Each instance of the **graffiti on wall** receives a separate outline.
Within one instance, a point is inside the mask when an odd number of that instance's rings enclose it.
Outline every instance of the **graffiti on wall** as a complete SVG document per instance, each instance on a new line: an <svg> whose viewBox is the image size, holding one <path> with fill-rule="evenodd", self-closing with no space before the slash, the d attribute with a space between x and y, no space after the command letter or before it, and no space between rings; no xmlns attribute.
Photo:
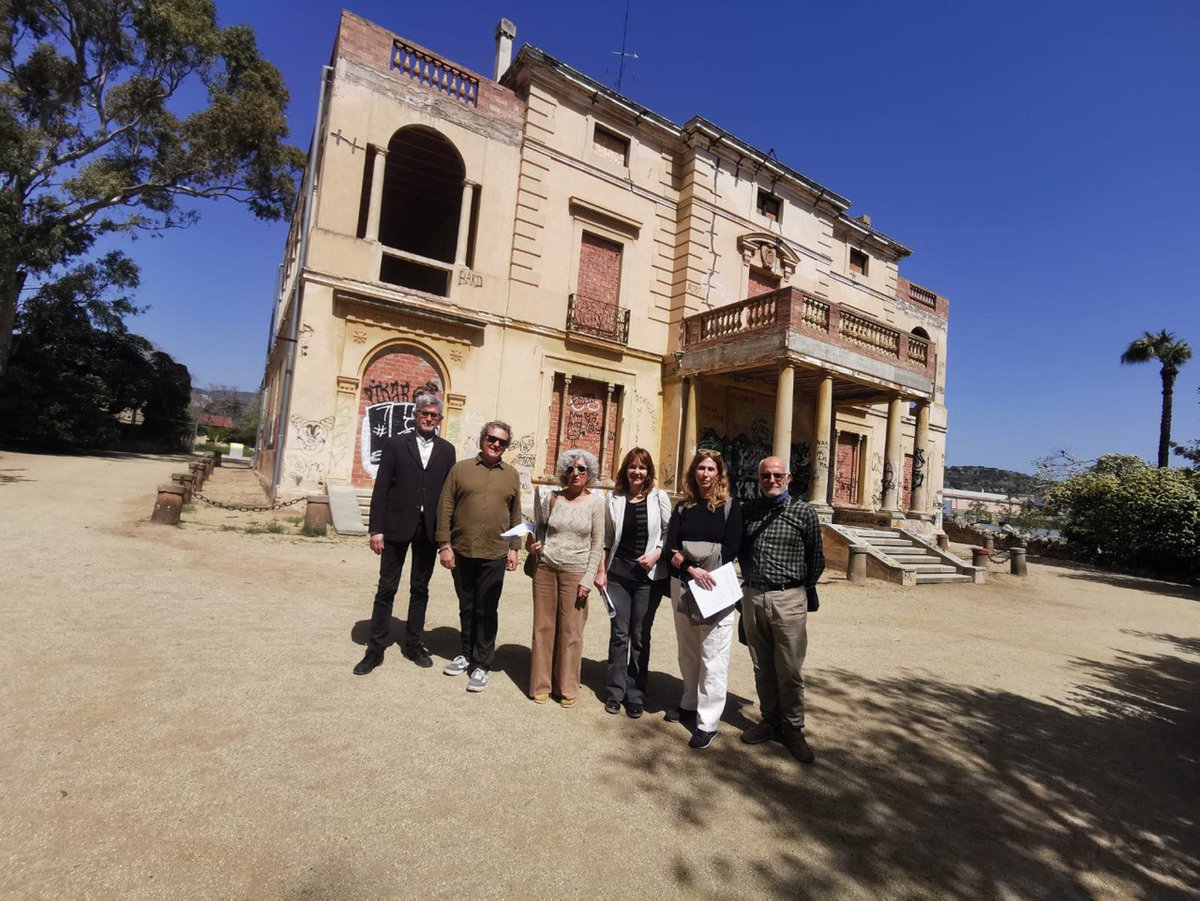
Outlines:
<svg viewBox="0 0 1200 901"><path fill-rule="evenodd" d="M570 393L564 431L565 440L568 445L573 446L587 444L590 438L598 442L603 427L603 401L590 391L577 392Z"/></svg>
<svg viewBox="0 0 1200 901"><path fill-rule="evenodd" d="M425 383L414 388L408 381L402 382L395 380L386 383L376 380L364 385L363 394L369 404L374 405L390 402L395 403L407 403L414 399L419 394L425 392L440 396L441 389L439 385L431 381Z"/></svg>
<svg viewBox="0 0 1200 901"><path fill-rule="evenodd" d="M657 443L658 437L658 429L657 418L652 400L635 391L632 395L633 423L633 445L646 447L648 443Z"/></svg>
<svg viewBox="0 0 1200 901"><path fill-rule="evenodd" d="M336 418L332 416L316 420L306 420L294 415L291 420L294 431L294 437L287 451L288 477L297 487L306 481L313 482L320 481L325 475L324 460Z"/></svg>
<svg viewBox="0 0 1200 901"><path fill-rule="evenodd" d="M517 470L522 491L527 492L532 491L532 484L531 475L536 461L536 440L533 433L526 434L514 439L504 457L505 461L509 463Z"/></svg>
<svg viewBox="0 0 1200 901"><path fill-rule="evenodd" d="M926 466L925 451L920 448L916 448L913 455L912 478L912 489L922 486L925 482L926 476Z"/></svg>
<svg viewBox="0 0 1200 901"><path fill-rule="evenodd" d="M347 456L351 451L353 431L354 401L352 395L339 392L335 415L335 423L330 440L330 459L332 472L339 472Z"/></svg>
<svg viewBox="0 0 1200 901"><path fill-rule="evenodd" d="M372 478L376 477L384 446L390 438L412 430L414 426L415 405L410 402L397 403L388 401L369 405L363 415L360 430L361 466Z"/></svg>
<svg viewBox="0 0 1200 901"><path fill-rule="evenodd" d="M883 498L883 482L882 475L884 468L882 456L878 453L873 453L871 457L870 470L870 478L871 492L870 497L872 509L877 510L882 506Z"/></svg>
<svg viewBox="0 0 1200 901"><path fill-rule="evenodd" d="M794 496L807 497L809 487L814 471L809 442L801 442L792 445L789 463L789 470L793 476L790 486L790 493Z"/></svg>

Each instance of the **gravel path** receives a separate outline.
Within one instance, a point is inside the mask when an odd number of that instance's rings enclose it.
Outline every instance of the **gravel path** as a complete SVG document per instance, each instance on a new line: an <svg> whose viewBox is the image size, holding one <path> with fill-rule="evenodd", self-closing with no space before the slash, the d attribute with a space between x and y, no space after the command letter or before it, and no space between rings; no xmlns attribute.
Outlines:
<svg viewBox="0 0 1200 901"><path fill-rule="evenodd" d="M636 722L601 709L608 620L593 609L585 646L585 694L575 709L533 705L525 696L531 619L529 583L518 570L505 585L496 672L488 691L474 696L439 669L456 648L456 610L447 574L435 574L427 639L439 666L421 671L395 652L368 678L350 674L363 649L377 563L363 539L306 539L296 534L295 511L248 515L197 505L178 529L148 523L155 490L183 459L131 455L64 457L5 454L0 456L0 710L0 895L13 898L678 897L1187 897L1200 883L1197 774L1200 594L1189 588L1033 562L1027 581L997 574L986 586L851 586L833 574L810 625L809 716L816 766L800 767L776 744L745 747L736 734L757 718L749 655L735 645L725 724L709 752L690 752L682 729L661 720L679 691L671 617L658 613L649 714ZM249 472L220 469L205 494L252 499Z"/></svg>

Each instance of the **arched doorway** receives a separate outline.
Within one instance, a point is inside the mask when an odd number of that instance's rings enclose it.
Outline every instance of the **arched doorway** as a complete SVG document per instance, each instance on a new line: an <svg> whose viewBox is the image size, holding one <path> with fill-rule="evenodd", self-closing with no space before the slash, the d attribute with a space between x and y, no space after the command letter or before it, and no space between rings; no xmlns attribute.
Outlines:
<svg viewBox="0 0 1200 901"><path fill-rule="evenodd" d="M413 429L414 398L423 390L431 390L445 400L445 380L440 368L429 353L411 346L393 346L377 352L366 366L360 384L358 414L359 425L352 474L352 484L357 487L369 487L373 485L384 443L393 436Z"/></svg>

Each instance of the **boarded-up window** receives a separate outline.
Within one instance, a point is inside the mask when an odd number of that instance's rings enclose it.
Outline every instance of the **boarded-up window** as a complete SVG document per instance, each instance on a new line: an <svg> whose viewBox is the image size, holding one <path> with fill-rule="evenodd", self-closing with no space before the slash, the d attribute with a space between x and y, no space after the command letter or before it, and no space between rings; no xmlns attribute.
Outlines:
<svg viewBox="0 0 1200 901"><path fill-rule="evenodd" d="M867 275L868 271L868 257L866 253L856 248L851 248L849 260L851 272L862 275Z"/></svg>
<svg viewBox="0 0 1200 901"><path fill-rule="evenodd" d="M834 503L859 504L860 436L852 433L842 433L838 435L834 479Z"/></svg>
<svg viewBox="0 0 1200 901"><path fill-rule="evenodd" d="M628 159L630 143L628 139L598 124L594 126L593 139L593 149L598 156L624 166L628 166Z"/></svg>
<svg viewBox="0 0 1200 901"><path fill-rule="evenodd" d="M749 274L748 291L748 297L752 297L778 290L780 286L780 277L757 269L751 269Z"/></svg>
<svg viewBox="0 0 1200 901"><path fill-rule="evenodd" d="M608 394L607 384L583 378L573 378L568 386L564 389L564 375L556 374L550 412L550 429L547 440L546 474L554 477L558 455L562 450L579 448L595 454L602 464L602 478L612 478L616 441L616 426L622 391L620 386L614 386L612 397L605 410ZM565 408L563 402L564 390L568 394Z"/></svg>
<svg viewBox="0 0 1200 901"><path fill-rule="evenodd" d="M622 248L620 244L584 231L581 242L576 293L587 299L617 305L620 298L621 264Z"/></svg>

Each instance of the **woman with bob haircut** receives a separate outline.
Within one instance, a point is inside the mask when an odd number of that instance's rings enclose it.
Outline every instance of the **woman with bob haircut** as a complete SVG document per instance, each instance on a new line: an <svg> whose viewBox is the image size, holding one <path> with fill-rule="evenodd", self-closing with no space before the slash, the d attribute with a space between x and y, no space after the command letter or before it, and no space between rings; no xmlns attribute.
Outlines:
<svg viewBox="0 0 1200 901"><path fill-rule="evenodd" d="M655 487L655 467L650 451L636 446L626 454L618 471L615 488L607 497L604 541L607 564L596 577L596 585L607 592L615 611L611 621L605 711L617 715L624 704L627 716L636 719L644 713L644 698L647 685L651 628L655 611L662 596L667 572L666 560L661 559L670 513L670 500L665 492Z"/></svg>
<svg viewBox="0 0 1200 901"><path fill-rule="evenodd" d="M708 748L715 737L726 699L729 663L734 629L734 606L704 618L689 592L693 582L707 589L716 585L710 572L735 559L742 533L740 504L731 496L727 468L719 451L700 448L688 467L683 487L684 499L673 508L664 552L670 562L671 594L674 603L679 663L684 688L678 708L665 715L669 722L681 722L693 732L689 747L698 751Z"/></svg>
<svg viewBox="0 0 1200 901"><path fill-rule="evenodd" d="M539 558L533 576L533 630L531 651L530 696L536 703L545 703L553 693L563 707L574 707L579 689L584 633L587 617L587 600L602 561L604 534L604 495L590 491L598 477L598 463L593 453L576 448L561 453L556 463L561 489L545 493L535 492L536 535L527 536L526 550Z"/></svg>

